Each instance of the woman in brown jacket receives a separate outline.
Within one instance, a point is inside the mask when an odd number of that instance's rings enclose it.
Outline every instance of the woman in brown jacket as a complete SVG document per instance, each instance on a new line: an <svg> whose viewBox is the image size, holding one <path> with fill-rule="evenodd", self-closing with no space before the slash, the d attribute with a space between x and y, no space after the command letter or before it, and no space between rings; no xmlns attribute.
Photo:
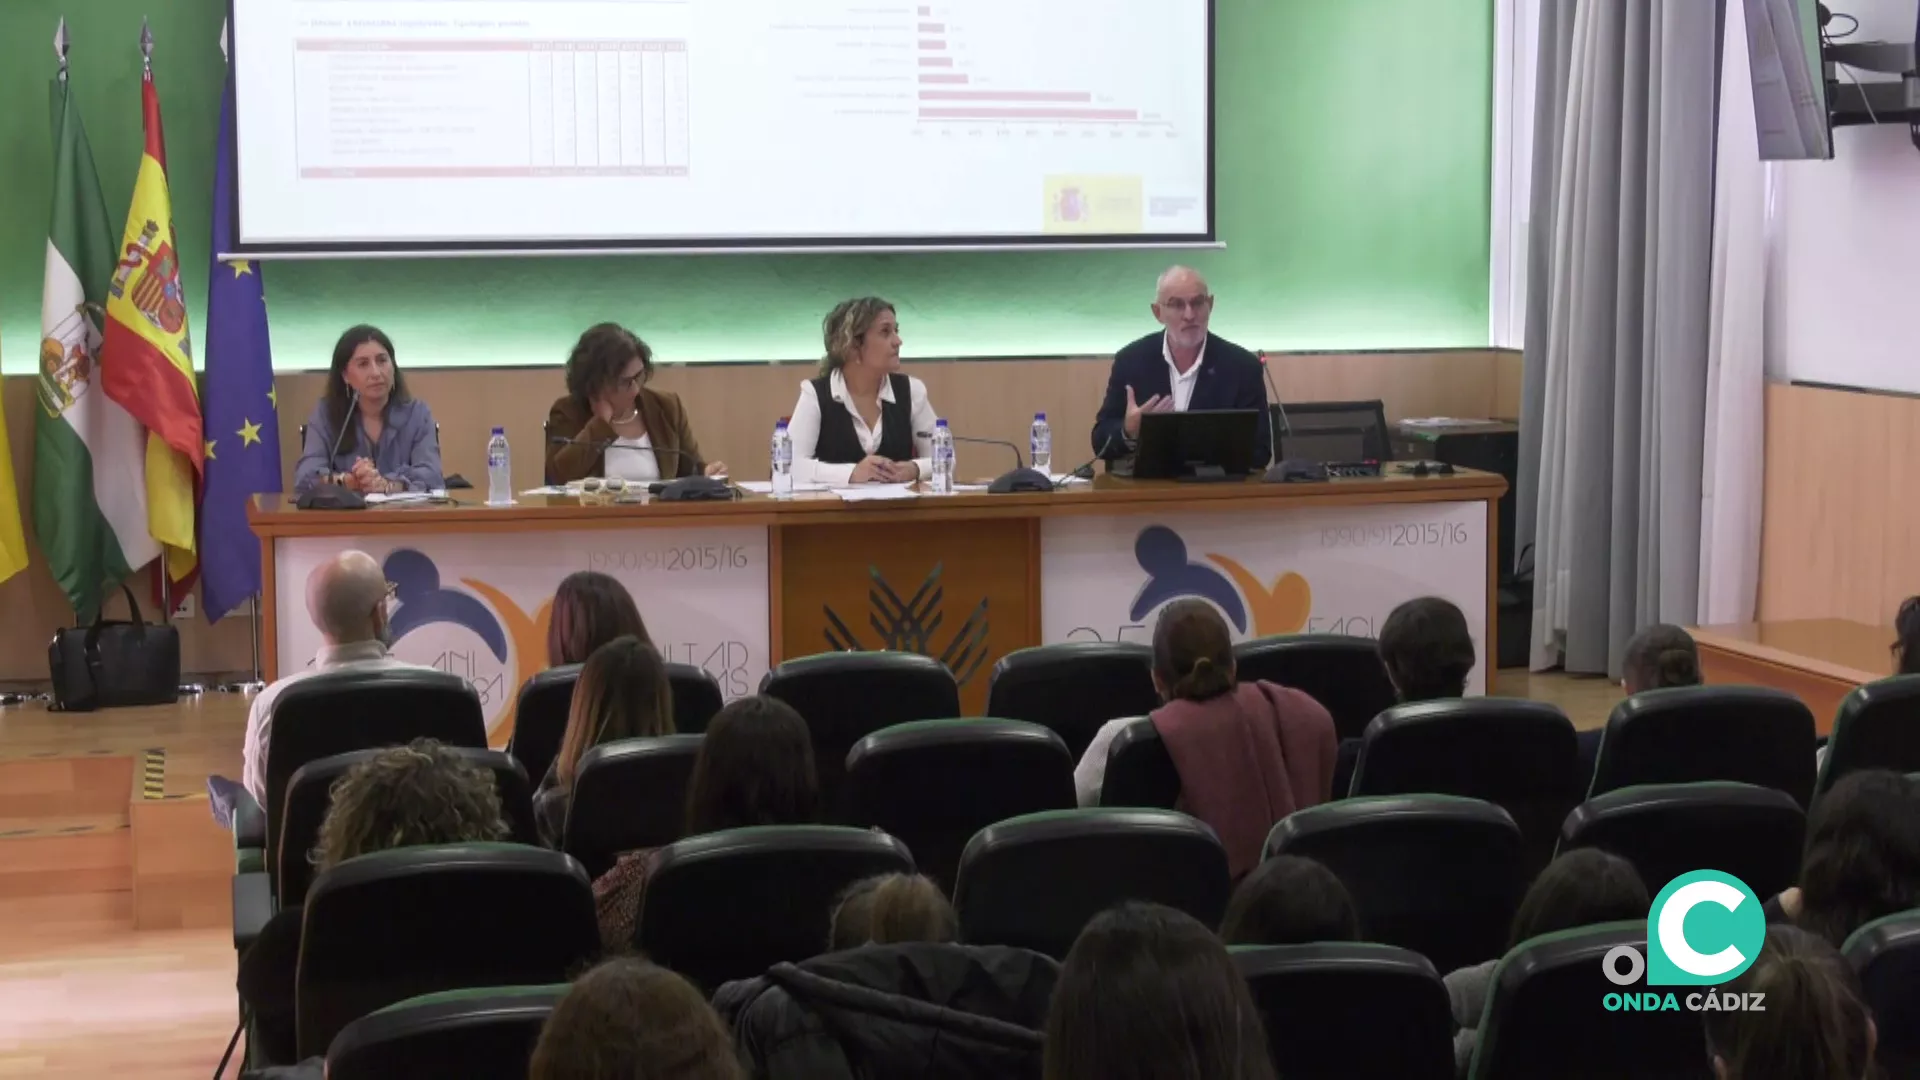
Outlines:
<svg viewBox="0 0 1920 1080"><path fill-rule="evenodd" d="M567 395L554 403L549 414L545 463L546 482L560 484L591 477L617 476L635 483L702 475L717 476L727 473L723 462L704 463L679 396L647 387L653 370L651 349L633 333L615 324L602 322L583 333L566 362Z"/></svg>

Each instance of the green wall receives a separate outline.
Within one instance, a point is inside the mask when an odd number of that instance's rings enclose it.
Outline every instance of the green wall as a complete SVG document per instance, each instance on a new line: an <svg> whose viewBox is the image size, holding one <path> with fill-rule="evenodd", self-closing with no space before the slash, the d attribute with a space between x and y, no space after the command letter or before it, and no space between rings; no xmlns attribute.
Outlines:
<svg viewBox="0 0 1920 1080"><path fill-rule="evenodd" d="M611 318L634 327L669 361L796 359L817 355L819 318L839 298L876 291L900 305L908 357L1102 354L1152 328L1146 308L1157 272L1174 259L1199 265L1221 299L1214 328L1252 348L1369 349L1487 345L1492 0L1217 0L1217 214L1225 251L957 253L924 255L631 257L275 263L266 270L276 366L284 371L325 367L334 336L352 322L373 321L392 333L403 362L418 365L557 364L584 325ZM6 373L31 372L36 348L50 181L47 93L54 23L65 13L73 40L72 77L115 221L124 216L140 151L138 32L142 13L152 16L176 217L197 342L203 313L212 164L223 64L217 45L226 0L0 0L0 351Z"/></svg>

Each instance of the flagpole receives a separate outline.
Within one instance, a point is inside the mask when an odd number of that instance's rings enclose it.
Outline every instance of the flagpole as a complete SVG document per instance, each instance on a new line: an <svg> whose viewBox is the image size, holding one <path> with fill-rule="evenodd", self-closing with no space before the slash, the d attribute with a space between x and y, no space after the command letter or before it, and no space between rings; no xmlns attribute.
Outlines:
<svg viewBox="0 0 1920 1080"><path fill-rule="evenodd" d="M255 593L249 598L252 657L251 679L234 680L214 687L217 692L226 693L249 694L259 692L265 685L261 676L261 638L259 594Z"/></svg>

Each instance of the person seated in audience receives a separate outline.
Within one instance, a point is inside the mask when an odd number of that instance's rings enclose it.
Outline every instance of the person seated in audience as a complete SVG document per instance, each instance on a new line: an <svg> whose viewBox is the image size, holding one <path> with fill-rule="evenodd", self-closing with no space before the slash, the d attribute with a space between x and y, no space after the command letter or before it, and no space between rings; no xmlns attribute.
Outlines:
<svg viewBox="0 0 1920 1080"><path fill-rule="evenodd" d="M739 827L814 823L819 812L819 791L810 732L801 716L787 703L765 696L752 696L727 704L710 721L689 780L684 833L687 838ZM630 950L655 848L627 853L593 884L603 942L610 951Z"/></svg>
<svg viewBox="0 0 1920 1080"><path fill-rule="evenodd" d="M347 329L335 343L325 392L304 426L302 454L294 470L294 492L303 495L320 483L333 483L361 493L425 492L445 488L437 427L427 404L410 396L389 338L376 327L362 325Z"/></svg>
<svg viewBox="0 0 1920 1080"><path fill-rule="evenodd" d="M1632 695L1651 690L1701 685L1703 681L1696 644L1684 629L1673 624L1657 623L1643 628L1630 638L1625 648L1621 684L1626 694ZM1579 774L1590 787L1605 727L1577 733L1580 762Z"/></svg>
<svg viewBox="0 0 1920 1080"><path fill-rule="evenodd" d="M1280 855L1264 859L1234 890L1222 920L1220 936L1227 945L1281 945L1362 941L1357 909L1348 890L1335 874L1317 861L1299 856Z"/></svg>
<svg viewBox="0 0 1920 1080"><path fill-rule="evenodd" d="M1507 951L1528 940L1546 934L1614 921L1646 919L1651 902L1648 890L1634 866L1625 859L1595 848L1579 848L1560 855L1541 871L1528 890L1512 920ZM1459 1031L1455 1035L1456 1066L1464 1076L1477 1040L1477 1030L1500 958L1495 957L1477 965L1455 970L1444 977Z"/></svg>
<svg viewBox="0 0 1920 1080"><path fill-rule="evenodd" d="M674 734L675 728L666 665L655 648L632 636L622 636L596 649L585 663L576 684L565 729L557 755L534 795L533 806L542 841L552 848L560 846L573 786L582 757L594 747L616 741Z"/></svg>
<svg viewBox="0 0 1920 1080"><path fill-rule="evenodd" d="M437 741L423 738L404 746L388 748L349 770L334 783L311 859L321 873L357 856L403 847L505 840L510 832L493 773ZM239 963L238 990L255 1015L268 1060L286 1062L294 1054L294 982L299 950L302 908L288 905L270 918Z"/></svg>
<svg viewBox="0 0 1920 1080"><path fill-rule="evenodd" d="M1764 995L1764 1011L1722 1010L1702 1012L1713 1071L1718 1080L1770 1080L1789 1077L1828 1080L1863 1080L1876 1074L1877 1027L1856 973L1833 945L1818 936L1789 926L1770 927L1759 955L1746 971L1717 990L1728 993Z"/></svg>
<svg viewBox="0 0 1920 1080"><path fill-rule="evenodd" d="M1811 806L1798 884L1766 902L1769 922L1790 922L1840 947L1851 933L1872 920L1920 906L1920 783L1901 774L1885 770L1865 770L1847 774Z"/></svg>
<svg viewBox="0 0 1920 1080"><path fill-rule="evenodd" d="M789 422L795 480L839 486L872 482L903 483L932 478L931 435L939 417L930 403L925 383L900 371L901 338L895 308L882 298L868 297L841 302L826 317L823 328L825 355L816 378L802 385Z"/></svg>
<svg viewBox="0 0 1920 1080"><path fill-rule="evenodd" d="M549 667L584 663L599 647L619 637L630 636L646 644L653 643L631 594L617 579L598 571L578 571L563 578L552 601L547 641Z"/></svg>
<svg viewBox="0 0 1920 1080"><path fill-rule="evenodd" d="M1477 652L1464 615L1456 605L1442 598L1428 596L1398 604L1382 624L1376 642L1378 653L1400 704L1464 697ZM1333 787L1337 799L1348 794L1362 739L1357 737L1340 740Z"/></svg>
<svg viewBox="0 0 1920 1080"><path fill-rule="evenodd" d="M1271 825L1296 809L1328 801L1338 739L1329 712L1308 694L1265 681L1237 682L1230 630L1218 610L1202 600L1173 601L1160 611L1153 634L1153 682L1165 704L1150 716L1182 780L1179 808L1204 821L1220 835L1235 879L1254 868ZM1130 719L1121 718L1102 725L1075 770L1076 793L1082 806L1097 805L1111 744Z"/></svg>
<svg viewBox="0 0 1920 1080"><path fill-rule="evenodd" d="M888 944L908 942L952 942L959 936L957 915L938 885L925 875L893 874L868 877L847 888L838 898L830 920L830 950L839 951L871 944Z"/></svg>
<svg viewBox="0 0 1920 1080"><path fill-rule="evenodd" d="M681 975L636 958L617 958L603 962L578 978L552 1009L535 1046L527 1074L531 1080L746 1080L728 1031L701 993Z"/></svg>
<svg viewBox="0 0 1920 1080"><path fill-rule="evenodd" d="M1896 639L1891 647L1894 663L1895 674L1920 674L1920 595L1907 598L1899 607L1894 622Z"/></svg>
<svg viewBox="0 0 1920 1080"><path fill-rule="evenodd" d="M416 667L393 658L388 651L391 588L379 563L362 551L346 550L316 567L308 576L306 594L308 613L324 642L308 668L279 678L256 695L250 706L243 750L243 785L258 803L266 803L267 763L274 705L287 686L322 672L384 670Z"/></svg>
<svg viewBox="0 0 1920 1080"><path fill-rule="evenodd" d="M1046 1023L1045 1080L1271 1080L1275 1077L1261 1020L1245 981L1222 944L1203 924L1185 913L1155 904L1128 902L1097 915L1080 933L1064 962Z"/></svg>
<svg viewBox="0 0 1920 1080"><path fill-rule="evenodd" d="M564 366L567 394L553 403L548 420L545 471L549 483L563 484L589 477L616 477L642 483L686 477L725 475L725 463L703 461L686 410L676 394L648 387L654 369L651 349L631 331L610 322L589 327L578 340Z"/></svg>

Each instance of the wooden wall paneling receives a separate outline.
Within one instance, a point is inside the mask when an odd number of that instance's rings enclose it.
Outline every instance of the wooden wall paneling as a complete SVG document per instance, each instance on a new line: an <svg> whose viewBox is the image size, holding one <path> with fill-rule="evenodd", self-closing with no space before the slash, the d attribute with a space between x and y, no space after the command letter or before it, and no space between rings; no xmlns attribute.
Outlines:
<svg viewBox="0 0 1920 1080"><path fill-rule="evenodd" d="M1915 532L1920 529L1920 504L1902 494L1914 490L1911 464L1898 463L1901 452L1917 452L1913 430L1920 425L1920 401L1889 396L1780 385L1768 386L1759 617L1763 621L1832 617L1879 625L1889 624L1900 599L1920 590L1920 560L1913 559ZM1897 473L1909 486L1897 486Z"/></svg>

